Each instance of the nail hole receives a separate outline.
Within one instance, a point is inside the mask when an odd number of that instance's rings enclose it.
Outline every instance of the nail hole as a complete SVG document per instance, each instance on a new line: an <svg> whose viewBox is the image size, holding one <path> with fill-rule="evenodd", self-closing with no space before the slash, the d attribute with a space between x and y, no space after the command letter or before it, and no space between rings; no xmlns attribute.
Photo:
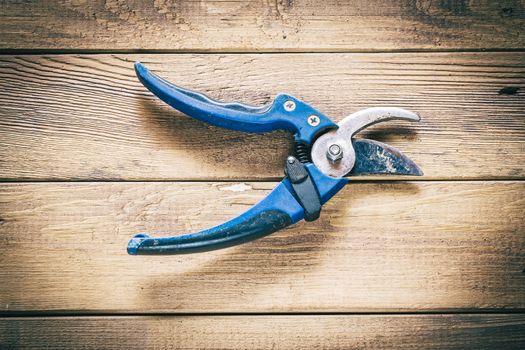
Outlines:
<svg viewBox="0 0 525 350"><path fill-rule="evenodd" d="M512 15L513 13L513 8L511 7L507 7L509 8L502 8L501 12L502 16L503 16L507 17Z"/></svg>
<svg viewBox="0 0 525 350"><path fill-rule="evenodd" d="M501 89L500 89L498 93L498 94L503 95L513 95L517 94L517 93L520 89L520 87L505 87Z"/></svg>

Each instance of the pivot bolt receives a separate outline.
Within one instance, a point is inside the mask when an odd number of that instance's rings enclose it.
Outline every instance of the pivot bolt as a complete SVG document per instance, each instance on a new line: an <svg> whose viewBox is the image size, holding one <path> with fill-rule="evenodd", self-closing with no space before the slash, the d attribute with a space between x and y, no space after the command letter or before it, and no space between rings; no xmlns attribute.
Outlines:
<svg viewBox="0 0 525 350"><path fill-rule="evenodd" d="M335 163L339 161L343 158L343 152L341 147L337 144L333 144L331 145L330 145L326 154L327 158L331 163Z"/></svg>
<svg viewBox="0 0 525 350"><path fill-rule="evenodd" d="M295 102L291 100L288 100L284 102L284 109L289 112L295 110L296 106Z"/></svg>
<svg viewBox="0 0 525 350"><path fill-rule="evenodd" d="M310 115L307 120L309 125L314 127L319 125L320 123L320 118L318 116L314 115Z"/></svg>

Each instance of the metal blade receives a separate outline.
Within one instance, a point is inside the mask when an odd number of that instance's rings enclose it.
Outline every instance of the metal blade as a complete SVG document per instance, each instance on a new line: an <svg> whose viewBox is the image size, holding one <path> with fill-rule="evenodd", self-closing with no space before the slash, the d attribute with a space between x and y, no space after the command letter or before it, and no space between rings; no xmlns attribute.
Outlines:
<svg viewBox="0 0 525 350"><path fill-rule="evenodd" d="M355 152L356 158L354 166L347 176L379 174L409 175L414 176L422 176L423 172L411 159L395 148L391 146L375 141L367 139L354 139L352 142Z"/></svg>
<svg viewBox="0 0 525 350"><path fill-rule="evenodd" d="M330 131L320 136L313 145L311 151L311 158L315 165L325 174L334 177L340 177L348 175L354 167L356 157L353 144L353 135L371 125L384 121L396 119L411 121L419 121L420 117L418 114L401 108L393 107L376 107L358 111L348 116L338 123L339 128ZM396 154L401 154L400 152L386 145L381 145L384 150L393 150L392 157ZM373 147L369 146L366 151L374 151ZM384 160L382 166L386 168L386 160ZM367 165L372 170L372 163ZM377 158L380 162L378 169L381 167L381 160ZM390 172L384 171L380 173L388 173ZM381 152L378 148L375 151Z"/></svg>
<svg viewBox="0 0 525 350"><path fill-rule="evenodd" d="M401 108L393 107L373 107L358 111L345 118L338 123L340 133L344 133L344 137L348 139L352 138L357 133L367 127L376 124L380 122L397 119L411 121L420 121L420 116L416 113Z"/></svg>

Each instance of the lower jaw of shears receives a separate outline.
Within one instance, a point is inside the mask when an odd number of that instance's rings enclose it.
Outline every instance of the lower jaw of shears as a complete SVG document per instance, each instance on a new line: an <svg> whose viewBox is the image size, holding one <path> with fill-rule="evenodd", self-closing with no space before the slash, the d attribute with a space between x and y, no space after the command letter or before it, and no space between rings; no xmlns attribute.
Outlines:
<svg viewBox="0 0 525 350"><path fill-rule="evenodd" d="M380 142L367 139L357 139L352 141L356 156L354 166L347 176L372 175L380 175L384 174L391 175L416 176L422 176L423 172L416 163L400 151L393 147Z"/></svg>

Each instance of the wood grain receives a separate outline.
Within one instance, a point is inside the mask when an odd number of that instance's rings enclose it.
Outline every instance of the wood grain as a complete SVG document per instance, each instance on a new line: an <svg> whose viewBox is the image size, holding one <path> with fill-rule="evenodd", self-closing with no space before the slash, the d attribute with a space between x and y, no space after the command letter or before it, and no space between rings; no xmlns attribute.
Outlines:
<svg viewBox="0 0 525 350"><path fill-rule="evenodd" d="M160 75L183 86L204 92L218 99L263 104L270 102L277 93L284 91L303 99L337 121L352 112L366 107L392 105L403 107L419 112L424 120L417 124L393 122L374 127L361 135L397 146L418 163L425 172L425 179L522 179L525 174L525 94L525 56L521 53L407 53L403 54L334 54L106 55L1 56L0 64L0 177L13 180L216 180L233 179L272 180L282 177L283 162L291 147L291 137L283 132L260 135L223 130L188 118L159 101L138 82L133 71L133 61L141 60Z"/></svg>
<svg viewBox="0 0 525 350"><path fill-rule="evenodd" d="M522 349L525 342L525 317L521 315L471 315L428 315L406 316L401 315L369 316L210 316L101 317L17 318L0 318L0 347L5 348L100 349L102 343L105 349L252 349L389 349L396 348L415 349Z"/></svg>
<svg viewBox="0 0 525 350"><path fill-rule="evenodd" d="M207 253L181 256L128 256L125 249L129 238L140 231L155 235L181 234L209 227L241 213L268 193L275 183L33 183L3 184L0 188L1 237L3 246L0 262L0 304L4 312L39 310L78 312L286 312L423 311L489 309L519 309L525 307L525 229L523 220L525 182L432 182L356 183L349 186L325 206L321 219L311 223L301 223L257 241L232 248Z"/></svg>
<svg viewBox="0 0 525 350"><path fill-rule="evenodd" d="M104 0L82 2L71 0L56 2L38 0L27 2L2 2L0 14L0 48L15 49L54 49L129 50L140 49L178 51L305 51L439 49L523 48L525 44L523 30L525 23L525 7L522 0L492 1L416 1L358 0L350 2L333 0L320 2L311 0L245 1L157 1L153 2Z"/></svg>
<svg viewBox="0 0 525 350"><path fill-rule="evenodd" d="M525 349L525 280L525 68L524 48L525 6L523 0L489 1L371 0L190 1L0 1L0 152L0 183L0 193L0 317L0 348L141 348L292 349L296 348ZM426 175L414 182L355 182L326 206L320 221L295 226L247 245L204 254L164 257L130 257L124 252L128 238L141 231L164 236L202 229L236 216L262 198L276 183L262 181L282 178L282 161L290 151L291 137L283 132L261 135L246 134L214 128L190 119L162 104L139 84L131 67L139 59L166 79L217 98L264 105L281 91L296 95L338 121L351 112L371 106L397 105L419 112L424 118L421 124L387 123L362 134L401 148L422 167ZM73 181L150 181L146 182L68 182ZM124 54L144 50L155 54ZM235 316L216 313L254 313ZM438 182L425 180L481 180Z"/></svg>

